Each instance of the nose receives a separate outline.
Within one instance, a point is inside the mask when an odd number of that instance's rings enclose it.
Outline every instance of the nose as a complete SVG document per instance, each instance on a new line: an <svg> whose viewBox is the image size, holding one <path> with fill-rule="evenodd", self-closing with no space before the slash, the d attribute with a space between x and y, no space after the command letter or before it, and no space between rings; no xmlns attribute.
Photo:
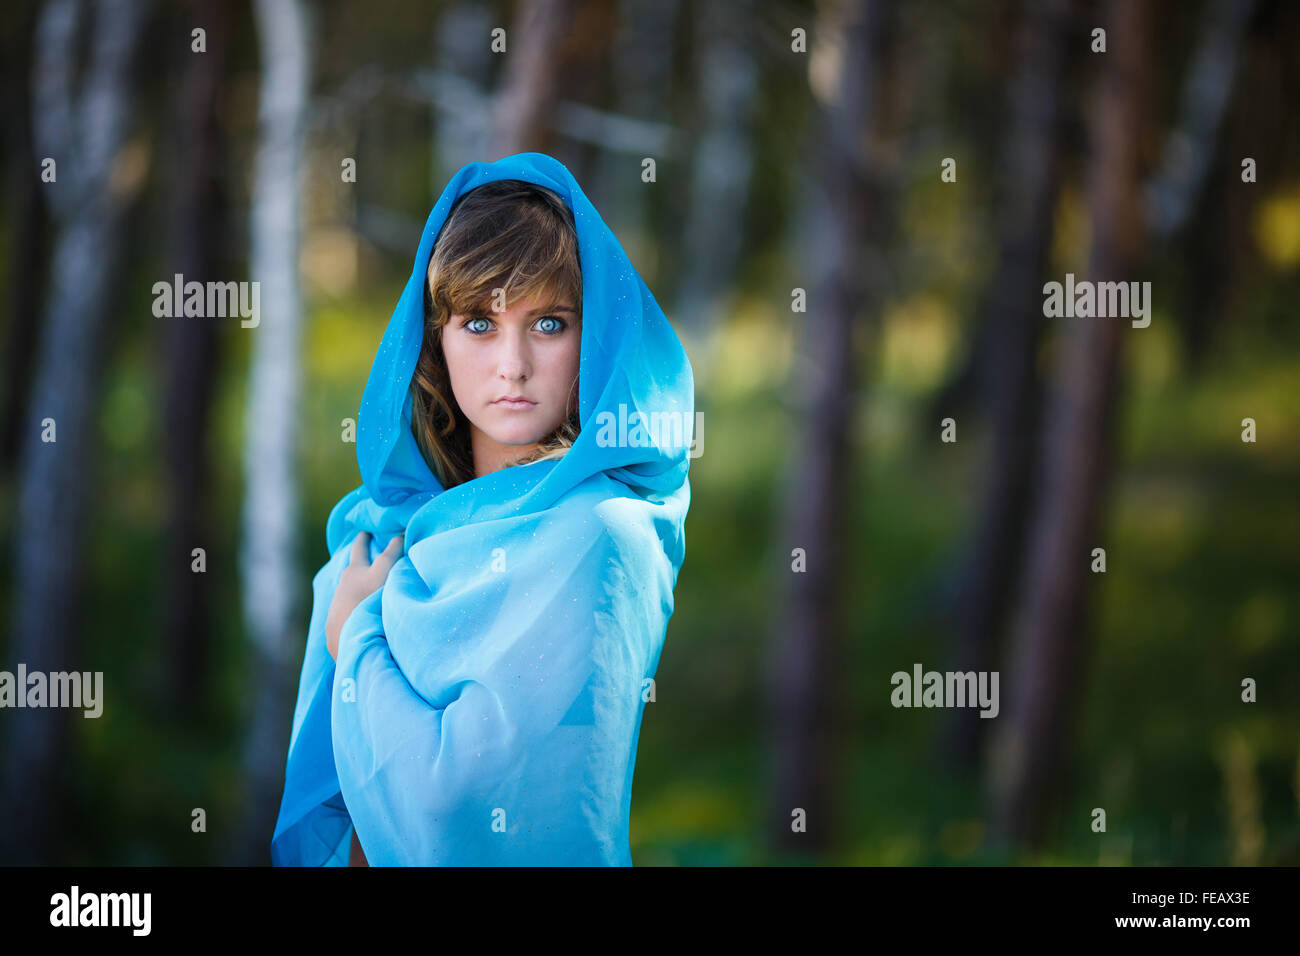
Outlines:
<svg viewBox="0 0 1300 956"><path fill-rule="evenodd" d="M531 373L531 364L526 335L517 330L511 330L501 337L501 349L498 359L498 373L501 378L511 381L524 381Z"/></svg>

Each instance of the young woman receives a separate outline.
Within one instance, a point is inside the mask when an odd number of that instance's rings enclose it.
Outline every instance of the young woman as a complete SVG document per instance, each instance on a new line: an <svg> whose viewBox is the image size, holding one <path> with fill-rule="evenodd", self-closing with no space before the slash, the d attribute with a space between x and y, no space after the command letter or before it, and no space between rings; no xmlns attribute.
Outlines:
<svg viewBox="0 0 1300 956"><path fill-rule="evenodd" d="M683 558L694 382L682 345L619 244L563 165L543 154L525 153L460 169L429 216L409 281L380 345L363 398L358 429L358 460L363 483L334 506L325 531L331 557L318 575L272 857L275 864L631 865L627 829L637 738L673 605L673 590Z"/></svg>

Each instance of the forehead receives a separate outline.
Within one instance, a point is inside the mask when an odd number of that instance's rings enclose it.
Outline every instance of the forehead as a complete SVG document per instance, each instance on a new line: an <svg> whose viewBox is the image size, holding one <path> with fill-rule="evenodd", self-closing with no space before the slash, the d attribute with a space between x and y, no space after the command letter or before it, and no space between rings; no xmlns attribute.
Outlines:
<svg viewBox="0 0 1300 956"><path fill-rule="evenodd" d="M490 299L480 304L466 307L465 311L481 311L506 316L527 317L555 313L578 318L579 313L570 297L555 293L537 293L511 301L503 311L496 310L494 300Z"/></svg>

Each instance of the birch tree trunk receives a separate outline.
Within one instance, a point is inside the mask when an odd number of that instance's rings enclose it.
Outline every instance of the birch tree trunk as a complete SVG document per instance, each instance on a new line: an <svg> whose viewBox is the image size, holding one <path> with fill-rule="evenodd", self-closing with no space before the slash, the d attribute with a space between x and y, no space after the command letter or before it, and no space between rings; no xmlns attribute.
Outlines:
<svg viewBox="0 0 1300 956"><path fill-rule="evenodd" d="M466 43L466 36L487 37L494 25L492 13L478 3L457 3L445 9L438 21L434 47L434 63L441 76L448 77L473 90L474 99L489 87L492 54L487 42ZM463 106L464 101L472 98L468 95L453 100L459 108L453 108L438 98L431 98L432 163L431 196L438 197L454 173L467 163L482 159L489 131L489 121L485 121L479 110Z"/></svg>
<svg viewBox="0 0 1300 956"><path fill-rule="evenodd" d="M669 119L673 76L674 37L680 6L678 0L617 0L617 24L612 41L612 58L617 67L612 78L614 89L612 112L618 117L649 122L665 122ZM620 233L645 234L648 206L656 194L653 187L641 182L639 158L616 142L610 142L595 160L592 178L595 187L587 189L589 196L598 197L603 218L612 225L618 223ZM661 144L647 141L642 145L641 156L654 155L662 160Z"/></svg>
<svg viewBox="0 0 1300 956"><path fill-rule="evenodd" d="M250 266L253 281L260 284L260 323L243 331L254 336L245 431L245 506L241 562L244 615L250 639L253 711L245 753L248 805L245 832L233 850L242 862L266 863L282 784L288 737L284 716L292 710L291 653L306 625L299 615L302 576L297 560L296 522L298 514L296 438L299 428L302 305L299 284L300 206L299 195L310 68L307 10L302 0L255 0L254 12L262 65L259 137L251 211Z"/></svg>
<svg viewBox="0 0 1300 956"><path fill-rule="evenodd" d="M1256 147L1265 143L1254 135L1258 119L1239 107L1230 111L1252 129L1245 151L1232 151L1229 131L1223 129L1231 98L1241 105L1250 94L1237 80L1249 23L1259 5L1252 0L1214 0L1205 7L1200 38L1184 79L1178 122L1166 139L1160 171L1146 194L1153 244L1178 247L1175 253L1186 261L1185 278L1179 290L1179 307L1174 310L1192 374L1202 370L1213 331L1224 328L1231 316L1226 299L1240 270L1242 250L1249 245L1244 235L1233 236L1229 216L1228 197L1240 198L1241 156L1251 153L1263 168L1267 162ZM1278 41L1287 49L1295 49L1294 39L1282 35Z"/></svg>
<svg viewBox="0 0 1300 956"><path fill-rule="evenodd" d="M113 173L128 130L133 96L132 67L143 24L144 4L138 0L102 0L94 5L92 18L76 0L52 0L41 12L36 39L33 114L37 154L55 159L55 181L44 184L56 229L46 321L38 348L34 385L21 445L12 659L33 671L87 670L80 612L91 498L95 487L98 400L121 264L123 220L139 182ZM61 815L59 774L68 762L68 708L22 708L6 712L0 858L8 864L48 864ZM88 30L90 58L79 90L74 90L78 37ZM52 423L55 441L43 441L47 421Z"/></svg>
<svg viewBox="0 0 1300 956"><path fill-rule="evenodd" d="M738 263L744 234L742 227L753 162L751 123L759 96L758 69L752 51L755 45L747 31L755 15L751 4L744 4L738 9L714 4L695 12L701 95L700 135L696 143L684 234L683 279L678 298L678 316L681 326L694 335L701 348L695 363L697 383L707 383L714 357L718 305L724 289L729 287Z"/></svg>

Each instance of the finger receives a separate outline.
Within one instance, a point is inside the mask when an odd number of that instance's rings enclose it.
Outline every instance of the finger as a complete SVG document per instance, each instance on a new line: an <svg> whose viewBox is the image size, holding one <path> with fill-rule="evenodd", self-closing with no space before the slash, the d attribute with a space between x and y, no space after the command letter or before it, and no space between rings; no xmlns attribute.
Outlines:
<svg viewBox="0 0 1300 956"><path fill-rule="evenodd" d="M363 531L357 535L351 548L349 566L354 567L363 567L369 565L368 553L369 541L370 537L369 533Z"/></svg>
<svg viewBox="0 0 1300 956"><path fill-rule="evenodd" d="M386 576L388 571L402 555L404 544L404 535L398 535L393 537L383 552L376 558L375 565L380 567L383 575Z"/></svg>

